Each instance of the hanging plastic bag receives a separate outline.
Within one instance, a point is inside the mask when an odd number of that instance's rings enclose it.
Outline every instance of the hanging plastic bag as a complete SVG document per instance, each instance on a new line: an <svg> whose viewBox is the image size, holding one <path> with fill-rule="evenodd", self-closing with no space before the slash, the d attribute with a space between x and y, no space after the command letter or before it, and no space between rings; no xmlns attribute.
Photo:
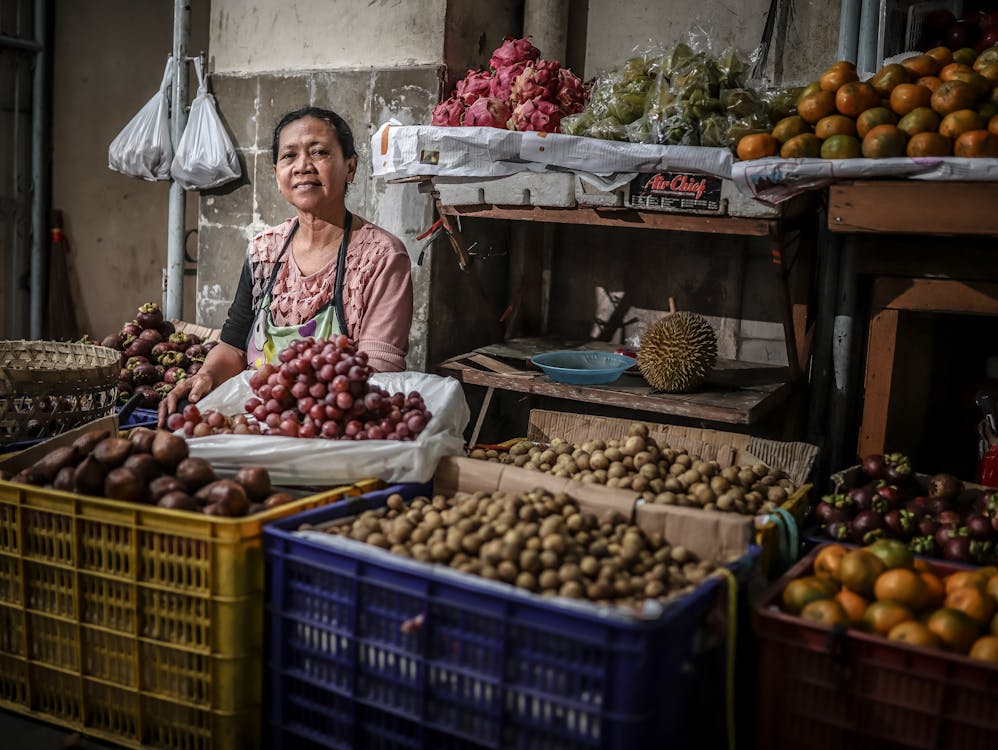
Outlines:
<svg viewBox="0 0 998 750"><path fill-rule="evenodd" d="M200 58L193 58L199 85L197 93L192 103L187 125L177 146L170 173L174 180L187 190L201 190L214 188L240 177L241 170L235 149L218 115L214 97L208 92L205 78L202 74Z"/></svg>
<svg viewBox="0 0 998 750"><path fill-rule="evenodd" d="M171 55L167 61L160 88L113 140L108 149L108 168L130 176L152 181L169 179L173 150L169 129L169 91L174 79L175 62Z"/></svg>

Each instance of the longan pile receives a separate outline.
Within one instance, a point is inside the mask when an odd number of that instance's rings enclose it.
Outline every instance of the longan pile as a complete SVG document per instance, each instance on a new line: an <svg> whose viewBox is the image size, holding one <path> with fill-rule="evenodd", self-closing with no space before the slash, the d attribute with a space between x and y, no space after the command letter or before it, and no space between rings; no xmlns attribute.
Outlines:
<svg viewBox="0 0 998 750"><path fill-rule="evenodd" d="M639 609L645 599L659 599L687 592L705 580L717 566L709 561L699 561L684 547L670 545L658 535L650 536L614 511L601 518L580 509L576 501L564 494L537 489L523 494L496 492L459 493L451 498L440 495L416 498L407 506L399 494L390 495L384 508L366 511L355 517L322 530L371 544L408 558L447 565L463 572L506 583L547 596L559 596Z"/></svg>
<svg viewBox="0 0 998 750"><path fill-rule="evenodd" d="M541 471L560 477L636 491L648 502L751 515L772 512L791 496L795 488L783 471L762 465L720 467L717 461L704 461L684 450L674 449L648 436L647 425L635 422L624 440L591 440L580 443L570 443L557 437L547 445L537 445L525 441L514 444L507 452L477 449L470 452L472 458L515 465L530 470Z"/></svg>

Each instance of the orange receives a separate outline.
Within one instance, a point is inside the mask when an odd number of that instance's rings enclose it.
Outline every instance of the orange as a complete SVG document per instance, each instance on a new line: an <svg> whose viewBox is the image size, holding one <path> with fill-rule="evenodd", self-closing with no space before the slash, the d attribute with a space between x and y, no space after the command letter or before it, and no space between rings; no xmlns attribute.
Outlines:
<svg viewBox="0 0 998 750"><path fill-rule="evenodd" d="M816 81L809 84L803 88L798 96L797 103L804 97L811 94L816 93L822 90L819 82Z"/></svg>
<svg viewBox="0 0 998 750"><path fill-rule="evenodd" d="M906 147L906 155L910 157L940 157L952 155L952 140L936 132L922 132L911 137Z"/></svg>
<svg viewBox="0 0 998 750"><path fill-rule="evenodd" d="M910 83L900 84L890 93L890 105L892 110L901 117L919 107L928 106L933 94L927 87Z"/></svg>
<svg viewBox="0 0 998 750"><path fill-rule="evenodd" d="M829 625L838 624L848 625L850 622L846 613L838 602L833 599L822 599L809 602L800 613L802 618L818 622Z"/></svg>
<svg viewBox="0 0 998 750"><path fill-rule="evenodd" d="M990 102L985 102L978 105L978 113L988 121L993 117L998 114L998 105Z"/></svg>
<svg viewBox="0 0 998 750"><path fill-rule="evenodd" d="M842 559L848 550L840 544L827 544L820 548L815 558L813 565L814 573L817 577L832 581L839 582L839 566Z"/></svg>
<svg viewBox="0 0 998 750"><path fill-rule="evenodd" d="M861 148L859 140L855 136L849 135L833 135L826 139L822 144L820 154L821 158L828 159L840 159L859 158L861 155Z"/></svg>
<svg viewBox="0 0 998 750"><path fill-rule="evenodd" d="M910 78L909 71L901 65L896 63L887 65L877 72L868 82L881 97L888 97L893 89L899 84L909 82Z"/></svg>
<svg viewBox="0 0 998 750"><path fill-rule="evenodd" d="M970 658L998 663L998 636L992 635L987 635L976 640L971 647L969 654Z"/></svg>
<svg viewBox="0 0 998 750"><path fill-rule="evenodd" d="M917 571L925 587L924 607L935 608L940 607L945 599L946 593L943 583L938 576L930 571Z"/></svg>
<svg viewBox="0 0 998 750"><path fill-rule="evenodd" d="M914 561L914 555L904 543L899 540L886 538L877 540L866 547L871 552L876 555L884 562L888 569L899 568L912 568Z"/></svg>
<svg viewBox="0 0 998 750"><path fill-rule="evenodd" d="M862 622L867 607L869 603L866 599L855 593L847 589L843 589L836 593L834 598L839 604L852 624L857 625Z"/></svg>
<svg viewBox="0 0 998 750"><path fill-rule="evenodd" d="M954 75L958 73L974 72L973 68L966 64L957 62L953 62L941 68L938 72L938 76L943 82L952 80Z"/></svg>
<svg viewBox="0 0 998 750"><path fill-rule="evenodd" d="M774 156L779 152L780 146L780 142L774 137L767 133L757 133L743 136L738 143L736 151L739 159L744 160L749 160L762 158L770 156Z"/></svg>
<svg viewBox="0 0 998 750"><path fill-rule="evenodd" d="M894 601L888 600L884 601L874 601L868 606L863 618L862 625L863 629L880 635L887 635L894 627L903 622L914 620L914 615L906 606Z"/></svg>
<svg viewBox="0 0 998 750"><path fill-rule="evenodd" d="M807 604L820 599L831 599L836 592L836 587L831 582L812 576L794 580L788 583L783 592L782 599L785 610L793 614L799 613Z"/></svg>
<svg viewBox="0 0 998 750"><path fill-rule="evenodd" d="M911 570L902 568L888 570L877 578L874 588L875 598L879 601L892 600L904 605L914 612L922 608L926 599L926 587L919 574Z"/></svg>
<svg viewBox="0 0 998 750"><path fill-rule="evenodd" d="M784 158L818 158L820 155L821 141L817 136L812 133L805 133L793 137L784 143L780 151L780 156Z"/></svg>
<svg viewBox="0 0 998 750"><path fill-rule="evenodd" d="M973 62L972 69L975 71L980 72L980 68L990 65L998 64L998 47L990 47L981 52Z"/></svg>
<svg viewBox="0 0 998 750"><path fill-rule="evenodd" d="M954 156L961 157L975 157L998 158L998 135L991 134L988 130L981 129L965 132L958 137L954 144Z"/></svg>
<svg viewBox="0 0 998 750"><path fill-rule="evenodd" d="M798 114L807 122L813 125L822 118L835 113L835 92L823 90L814 93L802 96L797 105Z"/></svg>
<svg viewBox="0 0 998 750"><path fill-rule="evenodd" d="M942 83L941 79L935 76L926 76L916 80L915 83L925 87L934 92Z"/></svg>
<svg viewBox="0 0 998 750"><path fill-rule="evenodd" d="M977 97L979 98L987 94L991 86L990 81L979 73L972 71L957 71L951 75L950 81L961 81L967 83L974 91Z"/></svg>
<svg viewBox="0 0 998 750"><path fill-rule="evenodd" d="M979 569L975 570L968 569L955 572L946 577L944 581L946 592L948 593L957 588L965 586L972 586L978 588L983 591L987 585L988 577L981 573Z"/></svg>
<svg viewBox="0 0 998 750"><path fill-rule="evenodd" d="M987 129L990 134L998 136L998 114L991 117L988 123Z"/></svg>
<svg viewBox="0 0 998 750"><path fill-rule="evenodd" d="M940 69L953 61L953 54L951 50L944 46L940 46L928 50L925 54L934 59Z"/></svg>
<svg viewBox="0 0 998 750"><path fill-rule="evenodd" d="M994 574L989 577L985 586L985 592L998 604L998 574Z"/></svg>
<svg viewBox="0 0 998 750"><path fill-rule="evenodd" d="M823 91L834 92L844 85L858 80L858 76L854 67L850 68L845 66L838 67L838 62L826 70L819 80L820 86Z"/></svg>
<svg viewBox="0 0 998 750"><path fill-rule="evenodd" d="M782 144L794 136L811 132L810 125L798 115L794 115L783 118L777 122L772 131L772 135Z"/></svg>
<svg viewBox="0 0 998 750"><path fill-rule="evenodd" d="M938 637L929 630L924 624L914 621L904 621L893 627L886 635L889 639L905 643L909 645L932 648L939 648L940 644Z"/></svg>
<svg viewBox="0 0 998 750"><path fill-rule="evenodd" d="M927 620L926 625L941 641L943 648L960 653L966 653L978 637L979 625L971 618L962 611L950 608L941 608L932 613Z"/></svg>
<svg viewBox="0 0 998 750"><path fill-rule="evenodd" d="M905 153L905 135L895 125L877 125L867 133L862 142L862 153L865 158L886 158L900 156Z"/></svg>
<svg viewBox="0 0 998 750"><path fill-rule="evenodd" d="M815 135L823 140L836 135L856 136L856 124L853 119L844 115L838 114L824 117L816 123L814 129Z"/></svg>
<svg viewBox="0 0 998 750"><path fill-rule="evenodd" d="M933 57L927 54L923 54L902 60L900 64L910 72L912 78L916 78L934 75L940 68L939 62Z"/></svg>
<svg viewBox="0 0 998 750"><path fill-rule="evenodd" d="M886 566L881 559L868 550L861 548L849 551L842 559L839 568L841 582L844 587L856 593L868 598L873 594L876 578L886 570Z"/></svg>
<svg viewBox="0 0 998 750"><path fill-rule="evenodd" d="M936 132L940 124L940 116L929 107L919 107L905 115L898 123L897 127L906 134L909 138L919 133L928 132Z"/></svg>
<svg viewBox="0 0 998 750"><path fill-rule="evenodd" d="M836 91L835 100L836 108L841 114L851 117L858 117L864 110L877 106L881 97L870 83L855 81L845 84Z"/></svg>
<svg viewBox="0 0 998 750"><path fill-rule="evenodd" d="M976 102L977 96L973 88L967 82L956 80L950 80L944 82L936 91L932 92L929 103L934 110L943 116L959 110L972 108Z"/></svg>
<svg viewBox="0 0 998 750"><path fill-rule="evenodd" d="M897 124L897 116L888 108L879 106L864 111L857 119L857 134L860 138L864 138L868 131L877 125L884 124Z"/></svg>
<svg viewBox="0 0 998 750"><path fill-rule="evenodd" d="M935 572L932 567L925 559L919 558L915 558L912 564L912 568L917 571Z"/></svg>
<svg viewBox="0 0 998 750"><path fill-rule="evenodd" d="M946 607L962 611L981 625L988 625L998 606L992 598L976 587L967 586L955 589L947 594L944 605Z"/></svg>
<svg viewBox="0 0 998 750"><path fill-rule="evenodd" d="M953 51L953 58L955 62L967 65L971 65L978 56L973 48L965 47Z"/></svg>
<svg viewBox="0 0 998 750"><path fill-rule="evenodd" d="M975 69L983 78L987 80L990 86L998 85L998 63L990 63L992 64L985 65L978 69Z"/></svg>
<svg viewBox="0 0 998 750"><path fill-rule="evenodd" d="M996 613L992 620L988 629L989 633L993 635L998 635L998 613Z"/></svg>
<svg viewBox="0 0 998 750"><path fill-rule="evenodd" d="M982 130L985 126L985 119L975 111L971 109L963 109L947 114L942 120L938 127L938 132L949 138L956 138L961 134L970 130Z"/></svg>

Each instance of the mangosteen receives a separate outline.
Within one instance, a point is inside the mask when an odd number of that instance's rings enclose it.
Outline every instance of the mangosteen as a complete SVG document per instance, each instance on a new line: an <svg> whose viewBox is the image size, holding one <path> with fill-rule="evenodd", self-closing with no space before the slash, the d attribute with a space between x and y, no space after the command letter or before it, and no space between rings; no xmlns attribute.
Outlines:
<svg viewBox="0 0 998 750"><path fill-rule="evenodd" d="M950 474L942 473L933 476L929 479L927 489L930 497L942 497L954 500L963 491L963 483L956 477Z"/></svg>
<svg viewBox="0 0 998 750"><path fill-rule="evenodd" d="M187 368L187 373L188 377L192 377L194 375L198 373L201 368L203 363L197 362L192 362Z"/></svg>
<svg viewBox="0 0 998 750"><path fill-rule="evenodd" d="M869 482L869 483L853 488L848 491L847 496L853 501L858 511L868 510L872 508L872 502L875 495L875 482Z"/></svg>
<svg viewBox="0 0 998 750"><path fill-rule="evenodd" d="M924 536L934 536L939 527L939 522L932 516L927 514L920 517L916 523L917 534Z"/></svg>
<svg viewBox="0 0 998 750"><path fill-rule="evenodd" d="M126 358L137 356L149 357L153 348L154 344L146 339L136 338L124 348L124 354Z"/></svg>
<svg viewBox="0 0 998 750"><path fill-rule="evenodd" d="M176 331L175 327L173 323L169 320L165 320L156 328L165 339L170 335Z"/></svg>
<svg viewBox="0 0 998 750"><path fill-rule="evenodd" d="M129 400L133 393L134 385L130 382L118 381L117 385L118 393L117 402L123 406Z"/></svg>
<svg viewBox="0 0 998 750"><path fill-rule="evenodd" d="M138 313L136 317L137 323L144 329L157 329L162 324L164 319L163 314L158 304L154 303L146 303L138 308Z"/></svg>
<svg viewBox="0 0 998 750"><path fill-rule="evenodd" d="M937 516L942 513L953 510L953 503L950 499L942 497L929 497L929 512Z"/></svg>
<svg viewBox="0 0 998 750"><path fill-rule="evenodd" d="M912 535L915 528L915 515L909 511L898 509L894 509L887 512L884 516L884 521L890 536L907 541Z"/></svg>
<svg viewBox="0 0 998 750"><path fill-rule="evenodd" d="M155 391L161 399L166 397L173 389L175 385L161 381L154 384L153 387Z"/></svg>
<svg viewBox="0 0 998 750"><path fill-rule="evenodd" d="M968 536L956 535L948 539L942 547L942 558L952 561L966 563L971 561L971 541Z"/></svg>
<svg viewBox="0 0 998 750"><path fill-rule="evenodd" d="M948 541L959 534L956 528L949 526L944 526L940 525L937 530L934 536L936 543L940 548L944 548Z"/></svg>
<svg viewBox="0 0 998 750"><path fill-rule="evenodd" d="M125 368L132 371L134 377L134 369L140 365L149 364L149 359L144 356L133 356L126 359Z"/></svg>
<svg viewBox="0 0 998 750"><path fill-rule="evenodd" d="M206 354L212 350L219 342L217 341L204 341L202 344L205 350Z"/></svg>
<svg viewBox="0 0 998 750"><path fill-rule="evenodd" d="M952 527L961 525L962 518L961 514L954 510L948 510L936 515L936 519L941 526L947 526Z"/></svg>
<svg viewBox="0 0 998 750"><path fill-rule="evenodd" d="M194 333L188 333L188 338L189 346L200 345L204 343L201 337Z"/></svg>
<svg viewBox="0 0 998 750"><path fill-rule="evenodd" d="M158 406L160 399L155 390L149 385L139 385L133 390L133 395L137 393L141 395L137 404L138 408L154 409Z"/></svg>
<svg viewBox="0 0 998 750"><path fill-rule="evenodd" d="M909 543L909 547L916 555L937 556L939 547L932 535L915 536Z"/></svg>
<svg viewBox="0 0 998 750"><path fill-rule="evenodd" d="M133 371L133 381L138 385L146 385L150 386L160 381L161 377L156 365L146 363L136 366Z"/></svg>
<svg viewBox="0 0 998 750"><path fill-rule="evenodd" d="M184 367L188 362L188 360L184 353L178 350L174 350L164 353L159 359L159 364L165 367Z"/></svg>
<svg viewBox="0 0 998 750"><path fill-rule="evenodd" d="M996 561L995 548L995 544L991 541L984 541L971 539L970 544L970 555L972 560L979 565L987 565L992 564Z"/></svg>
<svg viewBox="0 0 998 750"><path fill-rule="evenodd" d="M175 385L179 382L187 378L187 373L183 368L175 366L171 366L164 371L163 382L171 385Z"/></svg>
<svg viewBox="0 0 998 750"><path fill-rule="evenodd" d="M102 339L101 346L121 351L123 347L123 336L120 334L111 334Z"/></svg>
<svg viewBox="0 0 998 750"><path fill-rule="evenodd" d="M861 465L862 472L868 477L875 480L879 480L884 478L886 469L886 462L883 455L876 454L872 454L863 458Z"/></svg>
<svg viewBox="0 0 998 750"><path fill-rule="evenodd" d="M202 344L194 344L186 349L184 353L188 360L193 361L204 361L207 351Z"/></svg>
<svg viewBox="0 0 998 750"><path fill-rule="evenodd" d="M968 536L972 539L983 541L990 541L994 535L994 531L992 527L991 520L982 514L972 514L967 517L965 522L968 532Z"/></svg>
<svg viewBox="0 0 998 750"><path fill-rule="evenodd" d="M835 521L828 524L825 530L827 534L832 540L843 541L849 540L852 536L852 521Z"/></svg>
<svg viewBox="0 0 998 750"><path fill-rule="evenodd" d="M155 346L157 344L162 342L163 338L157 329L144 329L137 338L149 341Z"/></svg>
<svg viewBox="0 0 998 750"><path fill-rule="evenodd" d="M123 339L130 337L134 338L138 336L144 328L135 320L133 320L123 325L121 332Z"/></svg>
<svg viewBox="0 0 998 750"><path fill-rule="evenodd" d="M178 331L169 336L167 339L178 351L184 351L192 345L188 334Z"/></svg>
<svg viewBox="0 0 998 750"><path fill-rule="evenodd" d="M900 484L906 482L912 478L912 473L910 461L904 454L898 453L892 453L884 455L885 467L883 477L890 482L896 484Z"/></svg>
<svg viewBox="0 0 998 750"><path fill-rule="evenodd" d="M923 495L919 495L907 501L905 505L906 509L919 517L924 514L929 512L929 499Z"/></svg>
<svg viewBox="0 0 998 750"><path fill-rule="evenodd" d="M868 544L886 535L886 525L882 515L873 510L867 510L859 512L852 521L852 540L859 544Z"/></svg>

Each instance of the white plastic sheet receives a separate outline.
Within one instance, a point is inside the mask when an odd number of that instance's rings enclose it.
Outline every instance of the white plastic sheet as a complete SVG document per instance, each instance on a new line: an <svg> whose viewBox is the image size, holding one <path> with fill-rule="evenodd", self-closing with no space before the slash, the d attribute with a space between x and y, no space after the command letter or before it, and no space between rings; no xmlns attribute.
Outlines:
<svg viewBox="0 0 998 750"><path fill-rule="evenodd" d="M295 438L259 435L216 435L188 440L191 455L208 459L220 475L232 475L243 465L258 465L267 469L273 483L287 485L330 486L376 477L388 482L425 482L431 479L441 457L465 454L463 434L471 414L457 379L409 371L397 373L376 373L369 381L392 393L418 390L432 416L423 432L412 442L377 440L360 441ZM214 409L228 415L244 414L244 403L254 395L248 381L253 372L248 370L229 380L198 403L199 409Z"/></svg>
<svg viewBox="0 0 998 750"><path fill-rule="evenodd" d="M167 60L160 88L111 142L108 152L108 167L126 175L152 181L169 179L173 152L169 123L169 91L174 79L175 61L171 55Z"/></svg>

